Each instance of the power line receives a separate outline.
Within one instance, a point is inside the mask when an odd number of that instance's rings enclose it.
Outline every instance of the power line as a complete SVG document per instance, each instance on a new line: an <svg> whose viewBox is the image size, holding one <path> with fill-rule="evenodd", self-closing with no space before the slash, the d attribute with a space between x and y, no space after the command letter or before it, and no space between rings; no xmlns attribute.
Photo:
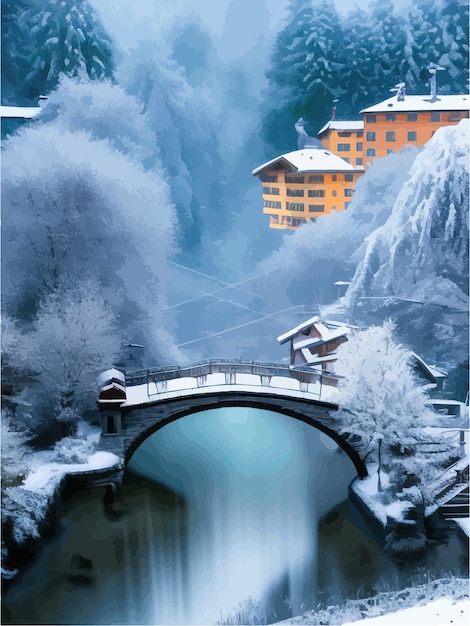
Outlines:
<svg viewBox="0 0 470 626"><path fill-rule="evenodd" d="M181 343L176 347L181 347L201 341L225 334L239 329L259 322L265 319L275 319L274 315L275 316L288 311L300 308L306 305L296 305L279 311L268 314L263 315L259 319L248 322L202 337Z"/></svg>
<svg viewBox="0 0 470 626"><path fill-rule="evenodd" d="M224 283L226 286L214 290L210 292L205 292L203 294L164 308L163 311L173 309L196 301L208 296L211 296L230 288L233 288L258 298L262 297L258 295L243 289L238 289L240 285L247 283L258 278L266 276L271 273L277 271L281 268L277 268L244 280L234 284ZM210 278L212 277L192 269L172 262L168 262L201 275ZM213 279L219 282L225 282L215 278Z"/></svg>

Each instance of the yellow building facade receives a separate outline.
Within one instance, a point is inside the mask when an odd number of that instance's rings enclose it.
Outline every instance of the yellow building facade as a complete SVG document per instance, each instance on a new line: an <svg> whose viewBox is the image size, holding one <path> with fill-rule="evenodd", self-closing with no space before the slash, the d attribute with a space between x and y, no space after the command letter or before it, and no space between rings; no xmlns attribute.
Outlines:
<svg viewBox="0 0 470 626"><path fill-rule="evenodd" d="M294 229L321 216L346 209L352 199L356 182L363 173L363 169L357 169L330 151L321 148L306 148L285 154L254 169L252 173L260 178L263 188L264 213L270 216L270 229Z"/></svg>
<svg viewBox="0 0 470 626"><path fill-rule="evenodd" d="M351 201L357 181L369 164L375 159L397 151L405 145L423 146L440 127L457 124L462 119L469 117L470 95L436 95L435 91L429 95L407 95L402 88L396 95L361 111L362 120L349 121L331 120L318 132L317 139L307 136L302 117L295 126L298 134L299 150L282 155L253 170L253 174L259 177L263 186L263 212L270 216L270 229L296 229L301 225L330 213L344 210Z"/></svg>
<svg viewBox="0 0 470 626"><path fill-rule="evenodd" d="M407 95L400 99L393 97L361 111L363 118L364 133L363 142L363 165L368 165L375 159L397 151L405 145L423 146L441 126L456 125L460 120L469 117L470 95L443 95L437 96Z"/></svg>
<svg viewBox="0 0 470 626"><path fill-rule="evenodd" d="M363 144L364 125L362 121L338 121L334 120L329 122L318 132L317 137L326 148L336 154L355 167L362 168L364 163Z"/></svg>

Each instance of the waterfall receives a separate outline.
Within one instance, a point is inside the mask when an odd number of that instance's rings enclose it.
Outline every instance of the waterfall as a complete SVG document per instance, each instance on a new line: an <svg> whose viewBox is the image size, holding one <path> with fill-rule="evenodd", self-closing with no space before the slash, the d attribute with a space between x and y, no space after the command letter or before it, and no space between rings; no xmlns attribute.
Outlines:
<svg viewBox="0 0 470 626"><path fill-rule="evenodd" d="M351 463L332 441L306 424L273 412L237 407L196 413L168 425L148 438L134 454L128 465L129 470L167 486L184 498L188 507L187 535L182 542L180 533L175 532L173 541L163 546L152 529L152 519L148 524L148 560L147 585L152 595L139 619L155 623L210 624L234 615L250 597L258 603L257 618L261 620L280 619L301 612L307 596L314 599L316 580L317 525L319 516L346 497L346 488L354 473ZM175 524L183 524L177 515ZM180 601L186 609L183 617ZM187 561L187 572L182 564Z"/></svg>

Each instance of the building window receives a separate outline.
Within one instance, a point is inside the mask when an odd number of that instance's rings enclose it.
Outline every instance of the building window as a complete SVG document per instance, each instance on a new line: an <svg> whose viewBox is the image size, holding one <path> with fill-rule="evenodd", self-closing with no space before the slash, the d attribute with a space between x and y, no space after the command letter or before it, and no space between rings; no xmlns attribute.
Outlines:
<svg viewBox="0 0 470 626"><path fill-rule="evenodd" d="M320 183L324 183L324 176L322 175L310 175L308 179L308 182L311 184Z"/></svg>
<svg viewBox="0 0 470 626"><path fill-rule="evenodd" d="M107 417L106 434L117 434L117 420L115 415L108 415Z"/></svg>
<svg viewBox="0 0 470 626"><path fill-rule="evenodd" d="M416 112L412 112L407 114L407 121L410 122L416 122L418 119L418 115Z"/></svg>
<svg viewBox="0 0 470 626"><path fill-rule="evenodd" d="M287 189L287 196L294 197L303 197L304 195L304 190L302 189Z"/></svg>
<svg viewBox="0 0 470 626"><path fill-rule="evenodd" d="M394 113L387 113L386 116L386 121L389 122L395 122L396 120L396 114Z"/></svg>
<svg viewBox="0 0 470 626"><path fill-rule="evenodd" d="M290 211L294 211L303 212L304 210L304 204L302 203L298 203L286 202L286 210Z"/></svg>
<svg viewBox="0 0 470 626"><path fill-rule="evenodd" d="M440 113L437 113L433 112L432 114L431 112L431 117L430 121L433 122L440 122Z"/></svg>
<svg viewBox="0 0 470 626"><path fill-rule="evenodd" d="M396 135L394 131L388 131L390 132L386 132L386 141L389 142L394 142L396 139Z"/></svg>
<svg viewBox="0 0 470 626"><path fill-rule="evenodd" d="M341 143L337 144L337 151L340 152L350 151L350 143Z"/></svg>
<svg viewBox="0 0 470 626"><path fill-rule="evenodd" d="M373 131L368 131L366 135L366 140L369 141L375 141L376 139L376 133Z"/></svg>
<svg viewBox="0 0 470 626"><path fill-rule="evenodd" d="M279 216L277 215L271 215L270 218L271 223L274 224L278 224L279 222Z"/></svg>
<svg viewBox="0 0 470 626"><path fill-rule="evenodd" d="M387 149L387 154L390 154L394 152L393 149Z"/></svg>
<svg viewBox="0 0 470 626"><path fill-rule="evenodd" d="M262 182L271 183L275 182L274 183L278 182L278 178L277 175L260 174L260 179Z"/></svg>
<svg viewBox="0 0 470 626"><path fill-rule="evenodd" d="M273 187L264 187L263 185L263 194L270 195L280 195L280 191L279 188Z"/></svg>
<svg viewBox="0 0 470 626"><path fill-rule="evenodd" d="M309 203L309 212L324 212L325 208L325 205L310 205Z"/></svg>
<svg viewBox="0 0 470 626"><path fill-rule="evenodd" d="M409 141L417 141L417 132L413 131L411 131L407 133L408 142Z"/></svg>
<svg viewBox="0 0 470 626"><path fill-rule="evenodd" d="M280 201L278 201L264 200L264 207L266 208L281 209L282 207L282 205Z"/></svg>
<svg viewBox="0 0 470 626"><path fill-rule="evenodd" d="M350 158L344 157L342 157L345 162L350 163Z"/></svg>
<svg viewBox="0 0 470 626"><path fill-rule="evenodd" d="M448 117L448 121L451 122L459 121L461 118L461 112L455 111L457 112L453 112L449 113Z"/></svg>
<svg viewBox="0 0 470 626"><path fill-rule="evenodd" d="M375 156L376 152L374 148L368 148L366 151L366 156Z"/></svg>
<svg viewBox="0 0 470 626"><path fill-rule="evenodd" d="M344 188L344 193L345 197L352 197L353 195L354 190L346 188L345 190Z"/></svg>
<svg viewBox="0 0 470 626"><path fill-rule="evenodd" d="M350 182L351 182L355 179L354 178L353 174L345 174L345 178L344 176L345 181Z"/></svg>
<svg viewBox="0 0 470 626"><path fill-rule="evenodd" d="M359 166L363 165L363 159L361 158L356 158L356 165Z"/></svg>
<svg viewBox="0 0 470 626"><path fill-rule="evenodd" d="M316 189L312 190L308 190L308 196L311 197L324 197L325 195L325 190L323 189Z"/></svg>
<svg viewBox="0 0 470 626"><path fill-rule="evenodd" d="M362 138L363 136L363 131L358 131L356 134L357 138Z"/></svg>
<svg viewBox="0 0 470 626"><path fill-rule="evenodd" d="M369 123L376 123L376 115L366 115L366 122Z"/></svg>
<svg viewBox="0 0 470 626"><path fill-rule="evenodd" d="M337 176L338 175L334 174L332 176L332 181L335 182L337 181Z"/></svg>
<svg viewBox="0 0 470 626"><path fill-rule="evenodd" d="M345 210L349 207L350 203L351 202L345 202L344 204L344 208Z"/></svg>
<svg viewBox="0 0 470 626"><path fill-rule="evenodd" d="M298 176L286 175L285 178L286 183L292 183L303 184L304 182L304 176Z"/></svg>
<svg viewBox="0 0 470 626"><path fill-rule="evenodd" d="M295 226L299 226L307 222L306 221L304 218L292 218L292 225Z"/></svg>
<svg viewBox="0 0 470 626"><path fill-rule="evenodd" d="M356 145L356 150L358 151L362 151L363 147L363 143L361 142L357 142Z"/></svg>
<svg viewBox="0 0 470 626"><path fill-rule="evenodd" d="M337 196L337 192L336 190L332 190L332 196L335 197Z"/></svg>
<svg viewBox="0 0 470 626"><path fill-rule="evenodd" d="M341 137L349 137L351 136L351 132L349 131L338 131L338 136Z"/></svg>

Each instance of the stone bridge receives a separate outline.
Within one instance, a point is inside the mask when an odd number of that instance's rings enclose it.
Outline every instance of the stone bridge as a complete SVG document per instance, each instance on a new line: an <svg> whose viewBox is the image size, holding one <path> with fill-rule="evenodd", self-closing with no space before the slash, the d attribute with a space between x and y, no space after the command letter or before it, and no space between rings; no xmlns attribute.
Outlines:
<svg viewBox="0 0 470 626"><path fill-rule="evenodd" d="M368 476L364 461L365 447L361 439L338 432L334 415L339 406L327 398L335 382L333 374L322 374L300 369L293 370L287 366L249 361L211 359L185 367L163 367L124 373L114 369L104 372L102 379L103 385L98 401L102 422L101 448L113 452L122 458L124 466L145 439L168 423L198 411L204 420L203 412L211 409L241 406L272 411L301 420L329 436L349 455L360 478Z"/></svg>

